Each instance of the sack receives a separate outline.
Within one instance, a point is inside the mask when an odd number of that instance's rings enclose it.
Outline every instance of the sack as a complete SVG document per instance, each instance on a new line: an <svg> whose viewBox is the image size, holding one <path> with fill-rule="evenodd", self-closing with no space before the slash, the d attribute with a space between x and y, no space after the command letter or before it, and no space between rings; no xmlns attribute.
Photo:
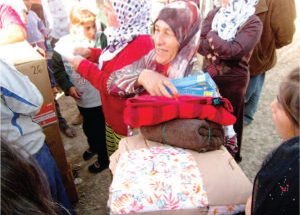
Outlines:
<svg viewBox="0 0 300 215"><path fill-rule="evenodd" d="M141 127L141 132L145 138L149 140L166 144L173 146L196 151L201 152L211 151L219 149L224 142L224 132L222 126L215 123L204 120L192 119L178 119L170 121L158 125Z"/></svg>

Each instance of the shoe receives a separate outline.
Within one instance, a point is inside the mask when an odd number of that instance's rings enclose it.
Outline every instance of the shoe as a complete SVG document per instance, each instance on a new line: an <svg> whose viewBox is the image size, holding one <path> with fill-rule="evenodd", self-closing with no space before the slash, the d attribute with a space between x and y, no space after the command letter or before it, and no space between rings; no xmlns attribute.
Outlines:
<svg viewBox="0 0 300 215"><path fill-rule="evenodd" d="M231 137L227 136L225 137L225 141L224 145L232 156L235 157L236 153L238 152L238 148L236 135L235 135Z"/></svg>
<svg viewBox="0 0 300 215"><path fill-rule="evenodd" d="M244 116L243 119L243 126L245 127L251 124L253 120L253 119L248 118L250 117Z"/></svg>
<svg viewBox="0 0 300 215"><path fill-rule="evenodd" d="M101 166L97 160L96 162L89 166L88 168L89 172L94 173L99 173L105 169L109 168L107 167L109 166Z"/></svg>
<svg viewBox="0 0 300 215"><path fill-rule="evenodd" d="M252 121L248 122L244 120L243 123L243 127L249 126L252 122L250 122Z"/></svg>
<svg viewBox="0 0 300 215"><path fill-rule="evenodd" d="M81 114L78 114L72 121L72 125L76 125L74 126L79 125L83 123L83 119Z"/></svg>
<svg viewBox="0 0 300 215"><path fill-rule="evenodd" d="M234 158L237 163L240 163L242 161L242 157L241 156L236 154Z"/></svg>
<svg viewBox="0 0 300 215"><path fill-rule="evenodd" d="M88 149L88 150L85 151L82 156L85 161L89 160L90 159L95 155L97 154L93 152Z"/></svg>
<svg viewBox="0 0 300 215"><path fill-rule="evenodd" d="M72 128L68 126L66 127L65 128L61 130L66 136L72 138L76 137L76 131Z"/></svg>

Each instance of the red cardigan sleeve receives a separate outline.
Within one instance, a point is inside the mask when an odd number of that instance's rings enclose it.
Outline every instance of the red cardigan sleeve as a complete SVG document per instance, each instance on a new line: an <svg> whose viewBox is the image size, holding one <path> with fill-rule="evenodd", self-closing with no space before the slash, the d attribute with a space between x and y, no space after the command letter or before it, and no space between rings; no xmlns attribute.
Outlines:
<svg viewBox="0 0 300 215"><path fill-rule="evenodd" d="M85 59L81 61L78 67L77 71L81 76L87 80L96 88L100 91L101 91L101 83L103 79L104 78L101 70L99 70L98 66L94 63L88 60Z"/></svg>
<svg viewBox="0 0 300 215"><path fill-rule="evenodd" d="M100 91L108 89L102 89L104 83L108 78L110 73L134 62L139 59L145 55L151 50L153 49L153 45L152 40L150 35L142 35L135 38L129 45L110 61L104 63L103 67L104 71L100 70L96 64L90 61L85 59L81 61L78 67L77 71L81 76L87 80L96 88ZM98 58L101 53L101 48L99 52L96 51L100 49L90 49L92 50L90 58L93 58L99 53Z"/></svg>
<svg viewBox="0 0 300 215"><path fill-rule="evenodd" d="M88 58L89 61L96 63L98 63L99 58L102 52L102 50L98 48L89 48L91 52L89 57Z"/></svg>

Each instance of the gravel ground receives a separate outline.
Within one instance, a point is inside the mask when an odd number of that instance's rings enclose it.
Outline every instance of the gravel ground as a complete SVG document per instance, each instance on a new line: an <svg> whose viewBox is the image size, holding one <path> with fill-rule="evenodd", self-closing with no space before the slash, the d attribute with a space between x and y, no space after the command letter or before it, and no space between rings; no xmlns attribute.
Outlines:
<svg viewBox="0 0 300 215"><path fill-rule="evenodd" d="M283 77L294 67L299 66L300 52L300 32L295 35L294 41L292 44L279 50L278 64L271 70L267 74L257 113L255 117L255 121L244 129L242 152L243 161L239 164L245 173L252 182L266 154L276 147L281 142L277 134L276 134L271 115L270 104L276 96L279 84ZM79 215L108 214L107 206L108 192L109 186L111 182L111 175L108 169L99 174L94 175L89 173L87 169L88 165L94 162L95 158L88 162L83 161L82 154L87 147L86 139L82 132L81 126L76 126L77 137L72 139L66 137L62 135L67 156L72 165L76 165L80 166L79 175L83 182L77 185L79 196L79 201L75 206ZM63 96L59 100L62 112L66 119L71 122L72 118L76 115L78 111L72 98Z"/></svg>

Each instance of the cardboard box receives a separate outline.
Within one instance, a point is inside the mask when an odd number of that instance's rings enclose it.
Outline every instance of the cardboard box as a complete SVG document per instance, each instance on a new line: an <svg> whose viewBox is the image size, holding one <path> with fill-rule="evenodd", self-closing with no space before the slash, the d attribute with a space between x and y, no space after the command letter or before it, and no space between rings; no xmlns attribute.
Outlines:
<svg viewBox="0 0 300 215"><path fill-rule="evenodd" d="M31 78L30 79L37 87L40 91L44 99L44 103L39 113L34 117L34 121L38 122L42 127L50 125L58 121L55 112L55 106L53 100L53 96L52 92L47 68L47 63L45 59L33 49L29 43L25 42L21 42L2 46L0 46L0 58L3 58L15 65L16 69Z"/></svg>
<svg viewBox="0 0 300 215"><path fill-rule="evenodd" d="M44 58L33 49L29 43L25 42L21 42L7 45L0 46L0 58L3 58L15 65L17 70L28 76L31 81L35 84L43 96L44 102L39 113L35 116L33 120L39 123L43 128L46 137L46 141L53 156L60 170L67 193L72 202L76 202L78 199L76 188L74 182L70 165L67 160L59 130L55 108L54 99L49 78L46 59Z"/></svg>

